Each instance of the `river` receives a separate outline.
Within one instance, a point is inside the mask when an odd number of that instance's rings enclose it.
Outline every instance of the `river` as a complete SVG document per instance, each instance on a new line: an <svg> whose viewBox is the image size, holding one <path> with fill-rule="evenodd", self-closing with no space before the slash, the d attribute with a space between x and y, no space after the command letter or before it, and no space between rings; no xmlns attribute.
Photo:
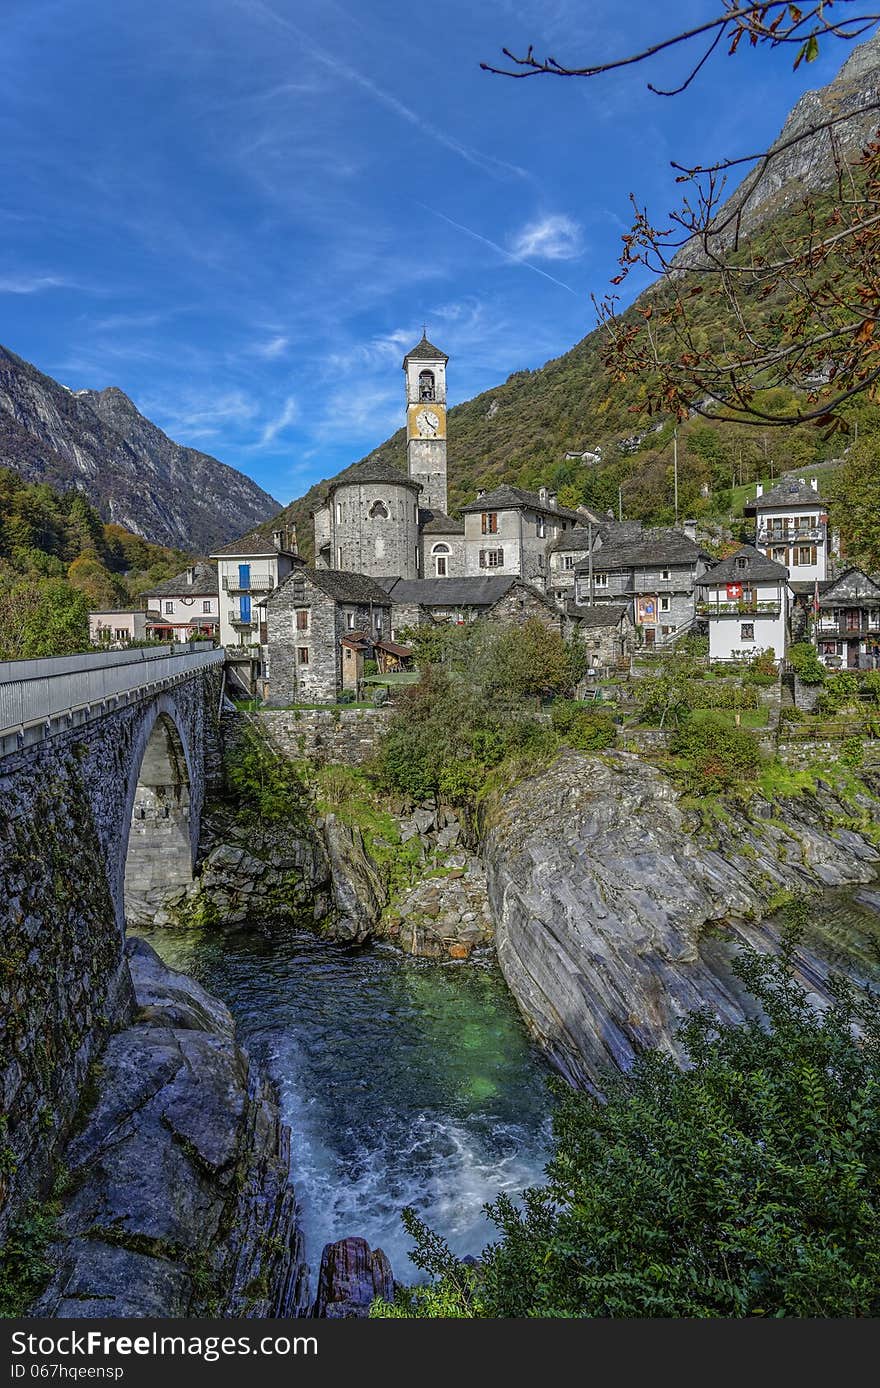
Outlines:
<svg viewBox="0 0 880 1388"><path fill-rule="evenodd" d="M494 961L439 962L412 959L382 946L350 951L300 932L139 930L171 967L187 972L228 1005L235 1017L241 1042L255 1059L265 1063L279 1088L283 1114L292 1131L292 1174L301 1204L308 1259L316 1272L323 1243L355 1233L386 1250L399 1281L419 1278L407 1256L410 1242L400 1223L400 1209L409 1204L461 1254L478 1254L493 1231L481 1208L501 1190L514 1195L541 1179L550 1144L549 1070L529 1038Z"/></svg>

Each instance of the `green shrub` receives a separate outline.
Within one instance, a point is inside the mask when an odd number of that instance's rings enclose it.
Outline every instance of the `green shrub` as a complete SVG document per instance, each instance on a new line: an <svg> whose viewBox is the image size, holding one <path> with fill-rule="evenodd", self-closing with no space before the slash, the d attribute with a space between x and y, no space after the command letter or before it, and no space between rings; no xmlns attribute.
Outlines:
<svg viewBox="0 0 880 1388"><path fill-rule="evenodd" d="M862 740L855 735L844 739L839 759L843 764L851 769L856 769L862 766L864 762L864 751Z"/></svg>
<svg viewBox="0 0 880 1388"><path fill-rule="evenodd" d="M224 777L227 790L236 798L238 812L245 817L275 821L296 818L304 811L306 800L305 789L295 767L269 745L260 727L249 722L238 739L224 754Z"/></svg>
<svg viewBox="0 0 880 1388"><path fill-rule="evenodd" d="M555 701L552 710L552 725L562 741L572 747L582 751L597 751L614 746L617 738L613 712L571 701Z"/></svg>
<svg viewBox="0 0 880 1388"><path fill-rule="evenodd" d="M827 671L819 659L815 648L811 642L798 642L792 644L789 648L787 656L789 666L803 683L807 685L818 685L825 683Z"/></svg>
<svg viewBox="0 0 880 1388"><path fill-rule="evenodd" d="M601 1098L563 1090L554 1125L555 1146L544 1184L525 1192L520 1209L504 1194L487 1209L498 1232L476 1267L464 1264L409 1210L403 1222L416 1243L412 1261L432 1279L426 1286L399 1289L394 1306L377 1302L371 1314L388 1318L608 1318L875 1317L880 1314L880 1145L877 1132L877 1096L880 1091L880 1008L877 997L832 979L833 1005L819 1015L793 977L791 943L780 959L743 953L734 968L763 1009L763 1019L721 1026L707 1009L692 1016L680 1031L684 1068L659 1051L641 1053L628 1075L608 1078Z"/></svg>
<svg viewBox="0 0 880 1388"><path fill-rule="evenodd" d="M720 719L708 718L686 722L674 733L669 745L670 753L681 760L681 777L688 791L694 793L723 791L754 781L760 769L762 760L757 741L747 730L730 726Z"/></svg>
<svg viewBox="0 0 880 1388"><path fill-rule="evenodd" d="M832 714L845 708L857 705L859 701L860 681L859 676L849 671L841 671L832 674L826 678L822 692L819 697L818 706L821 713Z"/></svg>

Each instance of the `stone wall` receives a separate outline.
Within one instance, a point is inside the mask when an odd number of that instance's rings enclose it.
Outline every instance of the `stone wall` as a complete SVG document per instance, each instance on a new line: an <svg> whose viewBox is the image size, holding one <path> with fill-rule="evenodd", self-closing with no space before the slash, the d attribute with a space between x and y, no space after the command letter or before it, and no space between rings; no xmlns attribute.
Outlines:
<svg viewBox="0 0 880 1388"><path fill-rule="evenodd" d="M341 707L328 709L261 710L258 717L269 739L278 751L294 760L306 759L353 765L363 765L375 756L393 713L386 708L350 709Z"/></svg>
<svg viewBox="0 0 880 1388"><path fill-rule="evenodd" d="M195 857L205 786L203 750L213 737L220 689L220 670L215 667L153 699L132 703L85 726L43 741L0 761L0 1031L0 1112L6 1117L0 1136L0 1238L11 1215L47 1173L56 1146L76 1112L88 1067L107 1031L127 1015L132 994L123 957L125 860L141 761L160 714L173 723L181 743L189 781L190 847Z"/></svg>

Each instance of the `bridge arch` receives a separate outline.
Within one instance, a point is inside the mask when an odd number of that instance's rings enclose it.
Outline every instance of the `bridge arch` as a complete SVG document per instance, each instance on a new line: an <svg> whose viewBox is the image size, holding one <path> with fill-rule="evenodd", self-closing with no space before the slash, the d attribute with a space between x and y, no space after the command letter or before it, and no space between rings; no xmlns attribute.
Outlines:
<svg viewBox="0 0 880 1388"><path fill-rule="evenodd" d="M136 735L130 754L130 766L116 870L115 895L120 922L145 923L152 919L162 900L177 888L191 884L198 841L200 804L194 802L195 781L191 751L185 727L179 718L173 700L160 696L151 706Z"/></svg>

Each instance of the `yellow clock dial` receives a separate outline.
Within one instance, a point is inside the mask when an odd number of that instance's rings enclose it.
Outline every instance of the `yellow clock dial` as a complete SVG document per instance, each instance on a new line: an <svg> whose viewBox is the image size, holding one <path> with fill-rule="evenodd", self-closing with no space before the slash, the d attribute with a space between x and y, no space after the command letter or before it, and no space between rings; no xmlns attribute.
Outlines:
<svg viewBox="0 0 880 1388"><path fill-rule="evenodd" d="M438 414L434 410L426 409L422 409L416 416L416 424L420 437L435 437L439 431L440 421Z"/></svg>

